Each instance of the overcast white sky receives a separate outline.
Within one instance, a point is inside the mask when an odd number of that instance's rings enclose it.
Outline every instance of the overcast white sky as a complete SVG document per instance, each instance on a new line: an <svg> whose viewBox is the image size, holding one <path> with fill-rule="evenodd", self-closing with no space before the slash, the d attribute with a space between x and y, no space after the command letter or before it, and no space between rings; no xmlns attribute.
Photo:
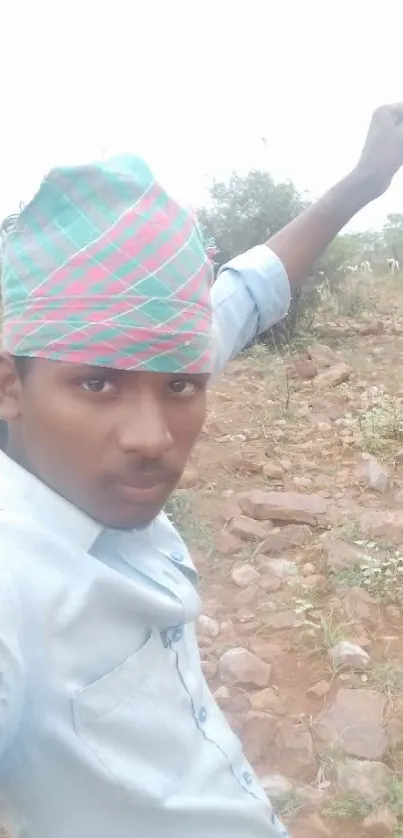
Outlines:
<svg viewBox="0 0 403 838"><path fill-rule="evenodd" d="M129 150L143 154L168 186L183 200L200 203L210 176L227 176L230 171L265 166L275 178L292 178L299 188L317 196L348 171L359 154L372 110L381 102L403 100L403 5L400 0L213 0L102 0L72 0L62 3L58 0L3 0L0 16L1 43L0 60L2 111L0 134L0 218L17 209L19 200L27 200L35 190L43 174L54 164L80 162L103 154ZM398 177L388 195L361 213L354 225L358 227L380 226L387 212L403 212L403 175ZM264 136L269 140L265 149L260 139Z"/></svg>

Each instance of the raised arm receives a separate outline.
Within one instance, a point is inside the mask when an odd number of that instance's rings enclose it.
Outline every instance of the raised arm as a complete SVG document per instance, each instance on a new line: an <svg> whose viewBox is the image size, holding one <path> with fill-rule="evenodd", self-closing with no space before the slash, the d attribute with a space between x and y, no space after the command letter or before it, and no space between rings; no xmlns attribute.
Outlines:
<svg viewBox="0 0 403 838"><path fill-rule="evenodd" d="M260 333L267 330L286 315L290 301L290 286L301 284L310 274L315 261L339 232L356 213L387 190L393 177L403 164L403 103L379 107L373 115L364 147L356 168L308 209L262 245L238 256L221 269L212 291L212 300L215 324L216 360L216 373Z"/></svg>
<svg viewBox="0 0 403 838"><path fill-rule="evenodd" d="M300 284L310 273L314 262L340 231L356 213L387 190L393 177L403 164L403 103L392 105L385 105L376 110L372 118L364 147L356 167L342 180L334 186L319 200L284 228L269 239L267 243L268 247L277 254L284 266L291 284Z"/></svg>

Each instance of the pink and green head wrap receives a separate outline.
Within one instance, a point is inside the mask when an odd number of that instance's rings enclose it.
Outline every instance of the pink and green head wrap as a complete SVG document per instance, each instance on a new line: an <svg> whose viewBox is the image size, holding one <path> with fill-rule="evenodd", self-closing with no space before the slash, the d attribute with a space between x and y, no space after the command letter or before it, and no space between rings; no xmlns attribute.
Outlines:
<svg viewBox="0 0 403 838"><path fill-rule="evenodd" d="M129 370L144 370L167 373L211 373L212 364L210 289L214 271L204 249L201 233L192 213L182 208L166 194L142 159L128 155L90 165L55 169L46 177L34 199L23 209L13 230L7 235L3 253L2 278L4 314L3 332L5 349L14 355L36 357Z"/></svg>

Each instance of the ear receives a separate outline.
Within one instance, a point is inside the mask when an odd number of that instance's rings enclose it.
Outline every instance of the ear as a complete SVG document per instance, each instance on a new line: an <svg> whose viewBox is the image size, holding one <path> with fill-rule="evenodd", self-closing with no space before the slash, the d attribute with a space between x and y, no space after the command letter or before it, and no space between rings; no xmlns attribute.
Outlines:
<svg viewBox="0 0 403 838"><path fill-rule="evenodd" d="M0 417L7 421L14 420L18 418L21 412L22 392L22 385L12 356L5 352L0 352Z"/></svg>

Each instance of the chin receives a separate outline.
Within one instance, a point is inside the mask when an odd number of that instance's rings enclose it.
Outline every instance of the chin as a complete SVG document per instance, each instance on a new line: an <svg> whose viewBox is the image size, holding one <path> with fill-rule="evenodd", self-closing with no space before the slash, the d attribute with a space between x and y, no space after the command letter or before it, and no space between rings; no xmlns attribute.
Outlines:
<svg viewBox="0 0 403 838"><path fill-rule="evenodd" d="M145 527L153 521L162 510L165 504L165 499L163 503L155 504L145 504L129 510L120 509L115 512L110 510L94 516L103 526L109 529L124 530L131 530Z"/></svg>

